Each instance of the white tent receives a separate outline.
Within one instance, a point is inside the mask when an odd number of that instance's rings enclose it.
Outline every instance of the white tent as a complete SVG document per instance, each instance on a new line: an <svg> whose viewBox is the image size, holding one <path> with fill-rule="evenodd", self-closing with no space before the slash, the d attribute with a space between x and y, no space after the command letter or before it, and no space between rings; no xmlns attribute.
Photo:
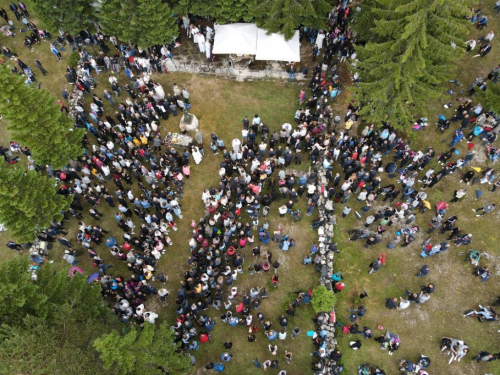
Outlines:
<svg viewBox="0 0 500 375"><path fill-rule="evenodd" d="M255 55L257 46L257 27L255 24L247 23L233 23L235 24L217 25L214 39L213 54L237 54L244 55L248 54Z"/></svg>
<svg viewBox="0 0 500 375"><path fill-rule="evenodd" d="M271 60L300 62L300 52L299 31L296 31L294 36L290 40L286 40L283 35L274 33L267 35L267 31L259 28L258 30L257 43L256 60Z"/></svg>

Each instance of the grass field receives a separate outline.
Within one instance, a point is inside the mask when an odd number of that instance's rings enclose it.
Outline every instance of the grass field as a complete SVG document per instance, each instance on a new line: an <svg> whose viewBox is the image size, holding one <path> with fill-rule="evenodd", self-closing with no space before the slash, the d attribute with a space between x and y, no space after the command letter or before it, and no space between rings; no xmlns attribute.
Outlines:
<svg viewBox="0 0 500 375"><path fill-rule="evenodd" d="M445 253L423 260L420 256L420 241L429 236L422 233L413 246L386 249L389 238L401 225L391 226L381 245L365 249L363 241L353 242L348 241L347 230L362 225L351 215L345 219L340 219L342 205L336 204L338 223L334 236L342 253L337 256L335 269L343 273L347 289L338 295L337 316L342 323L347 324L347 309L355 306L360 291L366 291L369 297L362 301L368 312L360 323L377 331L378 324L401 336L402 348L391 356L381 350L376 342L364 340L362 350L352 351L347 346L354 336L339 334L339 342L343 355L344 374L354 374L358 365L365 362L380 366L389 374L397 374L397 361L402 358L415 361L421 353L433 359L429 374L467 374L500 373L499 363L475 364L470 357L480 350L500 351L497 323L479 323L476 319L462 317L463 310L494 301L500 285L496 275L483 284L471 274L472 266L464 261L466 249L453 247ZM192 112L198 117L206 141L214 131L228 143L241 135L241 120L246 114L250 118L257 112L273 131L286 122L292 122L300 86L279 82L239 82L174 73L152 76L169 92L174 82L187 87L191 94ZM273 230L279 222L297 241L297 247L284 254L271 242L269 248L280 262L280 286L274 290L270 284L271 274L239 275L236 283L240 296L252 286L266 286L271 296L261 305L261 311L278 326L277 318L293 298L293 291L316 286L319 275L300 263L317 237L309 228L310 220L305 216L301 222L295 223L288 217L281 221L274 211L270 221ZM169 275L167 287L173 295L188 265L189 249L187 243L191 230L189 223L203 216L202 189L217 185L220 156L212 156L205 140L205 157L201 165L192 167L192 176L186 183L184 198L181 202L184 218L178 222L179 230L171 235L174 243L160 261L158 271ZM437 153L447 151L452 132L451 128L442 136L432 127L438 112L450 117L454 111L441 107L446 102L458 103L454 100L476 76L485 76L498 61L500 28L498 19L490 11L493 1L487 1L480 5L490 17L489 28L482 33L470 27L470 35L464 36L464 41L484 34L491 28L497 33L491 53L484 58L473 58L467 55L457 62L457 77L463 86L443 85L442 90L454 89L458 94L440 103L428 103L431 114L428 128L415 135L412 140L412 148L432 145ZM474 234L472 248L487 252L493 257L488 261L491 269L500 264L497 242L498 210L478 219L470 210L491 202L500 203L496 193L487 192L489 185L466 186L468 193L463 201L452 205L446 214L459 216L459 226ZM261 362L271 357L267 349L268 340L260 331L254 344L246 342L246 327L232 328L219 321L212 333L212 342L196 351L198 369L208 361L216 362L224 350L222 343L229 339L233 342L233 359L225 371L229 374L252 374L257 372L250 361L257 356ZM278 358L289 375L311 374L309 353L314 349L304 332L314 328L310 319L314 313L310 306L300 306L290 327L301 326L302 334L293 341L289 335L284 342L278 342ZM49 72L48 76L37 75L43 87L58 97L65 84L64 74L65 62L57 62L44 41L32 54L22 45L23 33L11 39L1 35L1 42L9 47L31 66L34 56L40 59ZM430 301L418 307L412 306L403 312L384 309L385 298L403 296L406 288L413 291L428 282L434 282L437 288ZM438 350L442 335L464 339L474 353L459 363L447 364L448 358ZM430 204L443 200L449 201L460 180L456 172L428 192ZM161 312L162 318L174 322L175 307L172 297L163 306L160 302L148 301L148 307ZM113 218L113 211L102 204L98 207L106 216L99 225L121 237ZM368 265L383 252L387 254L387 265L374 275L368 275ZM161 121L162 132L178 130L178 117L172 117L167 121ZM492 163L480 155L481 149L476 141L477 158L469 165L483 167ZM431 275L420 279L413 276L424 263L432 267ZM424 230L433 215L431 211L418 216L417 223ZM96 91L99 95L108 87L106 74L100 74ZM50 257L63 266L60 254L64 249L55 244ZM111 274L129 274L124 264L115 262ZM89 274L95 271L87 257L81 256L80 262ZM285 364L283 354L285 349L293 352L294 358L290 365ZM73 239L76 234L75 220L67 224L70 233L65 237ZM103 259L111 261L105 245L96 248ZM2 124L0 143L5 145L10 139ZM15 255L3 246L0 252L0 260ZM349 202L353 210L361 208L353 196ZM435 232L432 236L435 243L442 241L445 237ZM247 264L253 260L248 245L245 254ZM8 240L8 231L0 234L1 244ZM462 142L458 148L463 156L466 152L466 145ZM475 199L476 188L484 192L480 199ZM209 308L208 314L216 317L221 313ZM0 0L0 6L8 10L8 2ZM70 55L68 48L63 54L63 61ZM299 205L304 213L305 203L303 199ZM95 222L86 215L84 222ZM21 23L14 21L18 31ZM125 83L123 71L120 80ZM384 174L384 184L389 181Z"/></svg>

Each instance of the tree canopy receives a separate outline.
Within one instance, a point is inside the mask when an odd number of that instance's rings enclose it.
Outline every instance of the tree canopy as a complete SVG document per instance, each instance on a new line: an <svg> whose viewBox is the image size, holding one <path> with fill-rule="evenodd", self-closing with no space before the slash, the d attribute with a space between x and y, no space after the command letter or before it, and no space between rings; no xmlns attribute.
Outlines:
<svg viewBox="0 0 500 375"><path fill-rule="evenodd" d="M305 0L301 1L289 0L257 0L257 6L255 10L255 19L258 26L273 33L283 33L286 39L291 39L295 33L295 29L302 25L309 27L322 29L326 27L326 16L327 12L331 11L332 6L325 0Z"/></svg>
<svg viewBox="0 0 500 375"><path fill-rule="evenodd" d="M375 0L363 4L362 11L356 26L360 39L365 41L367 45L355 47L359 61L353 69L359 73L361 81L354 86L354 99L363 105L360 112L368 122L390 122L392 126L402 130L407 129L409 124L414 121L415 107L424 112L428 101L440 97L441 93L437 85L449 79L453 73L453 62L460 52L454 47L462 41L466 28L463 18L466 9L464 0L451 1L441 0Z"/></svg>
<svg viewBox="0 0 500 375"><path fill-rule="evenodd" d="M69 160L75 159L83 154L83 148L81 143L84 133L83 129L76 129L72 120L62 112L56 104L56 99L45 90L41 90L25 86L23 76L12 74L8 66L0 66L0 106L1 113L9 122L8 128L11 132L13 140L29 148L37 164L42 165L51 165L56 169L63 167L68 164Z"/></svg>
<svg viewBox="0 0 500 375"><path fill-rule="evenodd" d="M333 292L328 290L325 286L319 286L314 289L312 295L311 303L315 312L319 313L322 312L327 312L331 311L334 307L336 302L336 297Z"/></svg>
<svg viewBox="0 0 500 375"><path fill-rule="evenodd" d="M38 18L40 18L49 29L53 31L61 30L68 31L72 33L77 33L84 29L89 29L93 24L96 19L96 12L93 6L94 0L52 0L48 1L44 0L31 0L33 6Z"/></svg>
<svg viewBox="0 0 500 375"><path fill-rule="evenodd" d="M256 22L258 26L270 32L284 34L286 39L292 38L297 28L301 25L316 28L322 28L326 27L326 17L327 12L331 11L331 6L326 0L304 0L300 1L288 0L216 0L209 2L202 0L180 0L175 9L182 14L189 13L204 17L209 16L216 19L218 23L222 24L230 22Z"/></svg>
<svg viewBox="0 0 500 375"><path fill-rule="evenodd" d="M102 0L100 6L99 21L105 32L111 35L114 35L123 41L131 43L145 49L157 44L164 44L171 43L178 35L178 27L174 15L174 11L170 8L169 4L160 0Z"/></svg>
<svg viewBox="0 0 500 375"><path fill-rule="evenodd" d="M20 166L0 165L0 222L4 223L9 231L9 236L19 242L30 242L34 240L40 231L49 227L51 220L60 221L63 217L63 212L67 210L72 201L71 197L66 198L56 193L53 180L34 171L25 172Z"/></svg>
<svg viewBox="0 0 500 375"><path fill-rule="evenodd" d="M250 22L254 17L254 13L258 0L215 0L211 1L197 0L179 0L176 9L179 13L184 14L190 13L199 16L204 17L209 16L216 19L218 23L223 24L229 22Z"/></svg>
<svg viewBox="0 0 500 375"><path fill-rule="evenodd" d="M488 84L486 90L484 91L476 88L476 93L478 97L478 101L482 103L483 108L489 111L490 110L496 113L500 113L500 87L496 84Z"/></svg>
<svg viewBox="0 0 500 375"><path fill-rule="evenodd" d="M68 276L68 268L46 264L39 270L37 281L33 281L29 272L29 264L27 256L5 261L0 264L0 317L0 374L30 374L34 375L88 373L102 373L102 363L93 347L93 341L99 336L112 330L117 321L110 313L102 298L99 285L87 285L85 276L78 274L74 277Z"/></svg>
<svg viewBox="0 0 500 375"><path fill-rule="evenodd" d="M94 344L96 350L100 353L100 357L104 363L104 369L115 368L121 374L165 374L165 372L172 374L183 374L190 371L190 359L187 355L175 353L173 349L174 339L173 332L166 321L161 324L157 326L146 323L142 330L132 328L128 333L123 336L116 330L97 339Z"/></svg>

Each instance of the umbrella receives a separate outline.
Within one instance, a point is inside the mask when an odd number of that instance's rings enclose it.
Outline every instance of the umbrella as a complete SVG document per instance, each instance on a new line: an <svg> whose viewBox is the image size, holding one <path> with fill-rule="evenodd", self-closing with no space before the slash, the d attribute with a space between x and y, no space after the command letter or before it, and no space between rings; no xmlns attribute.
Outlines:
<svg viewBox="0 0 500 375"><path fill-rule="evenodd" d="M204 333L202 333L199 335L199 339L201 343L206 343L204 342L208 341L208 335Z"/></svg>
<svg viewBox="0 0 500 375"><path fill-rule="evenodd" d="M397 167L396 163L392 162L391 162L387 164L385 168L385 172L388 173L390 178L394 177L393 173L396 171Z"/></svg>
<svg viewBox="0 0 500 375"><path fill-rule="evenodd" d="M99 277L99 272L96 272L89 276L87 280L87 284L89 284L95 280Z"/></svg>
<svg viewBox="0 0 500 375"><path fill-rule="evenodd" d="M68 272L69 276L73 277L78 273L83 274L83 270L81 268L77 267L71 267Z"/></svg>

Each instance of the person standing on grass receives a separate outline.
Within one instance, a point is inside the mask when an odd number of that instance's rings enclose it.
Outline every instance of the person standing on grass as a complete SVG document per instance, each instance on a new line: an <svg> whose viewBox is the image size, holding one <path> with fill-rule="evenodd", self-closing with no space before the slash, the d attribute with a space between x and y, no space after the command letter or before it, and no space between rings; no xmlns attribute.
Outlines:
<svg viewBox="0 0 500 375"><path fill-rule="evenodd" d="M104 90L103 95L105 99L109 102L111 106L116 106L116 103L111 94L106 90Z"/></svg>
<svg viewBox="0 0 500 375"><path fill-rule="evenodd" d="M431 297L429 293L421 292L418 296L417 300L415 301L417 304L421 304L427 302Z"/></svg>
<svg viewBox="0 0 500 375"><path fill-rule="evenodd" d="M349 206L345 206L342 212L342 217L345 218L351 211L351 207Z"/></svg>
<svg viewBox="0 0 500 375"><path fill-rule="evenodd" d="M222 372L226 369L225 368L224 364L220 363L216 363L213 368L217 372Z"/></svg>
<svg viewBox="0 0 500 375"><path fill-rule="evenodd" d="M460 190L455 190L453 198L450 202L457 202L463 198L466 194L467 193L466 189L458 189Z"/></svg>
<svg viewBox="0 0 500 375"><path fill-rule="evenodd" d="M39 60L35 58L34 61L35 65L39 70L40 68L40 70L44 76L48 73L47 72L44 68L42 64Z"/></svg>
<svg viewBox="0 0 500 375"><path fill-rule="evenodd" d="M274 274L276 275L273 275L272 280L272 282L275 288L277 287L279 281L279 277L278 274Z"/></svg>
<svg viewBox="0 0 500 375"><path fill-rule="evenodd" d="M4 18L5 22L9 23L9 18L6 12L3 8L0 8L0 17Z"/></svg>
<svg viewBox="0 0 500 375"><path fill-rule="evenodd" d="M484 211L480 214L476 214L476 217L479 217L491 212L496 209L496 204L492 203L490 203L483 207L481 207L477 209L472 209L473 212Z"/></svg>
<svg viewBox="0 0 500 375"><path fill-rule="evenodd" d="M135 226L135 225L131 219L132 218L128 218L126 222L126 224L131 230L131 234L135 234L134 230Z"/></svg>

